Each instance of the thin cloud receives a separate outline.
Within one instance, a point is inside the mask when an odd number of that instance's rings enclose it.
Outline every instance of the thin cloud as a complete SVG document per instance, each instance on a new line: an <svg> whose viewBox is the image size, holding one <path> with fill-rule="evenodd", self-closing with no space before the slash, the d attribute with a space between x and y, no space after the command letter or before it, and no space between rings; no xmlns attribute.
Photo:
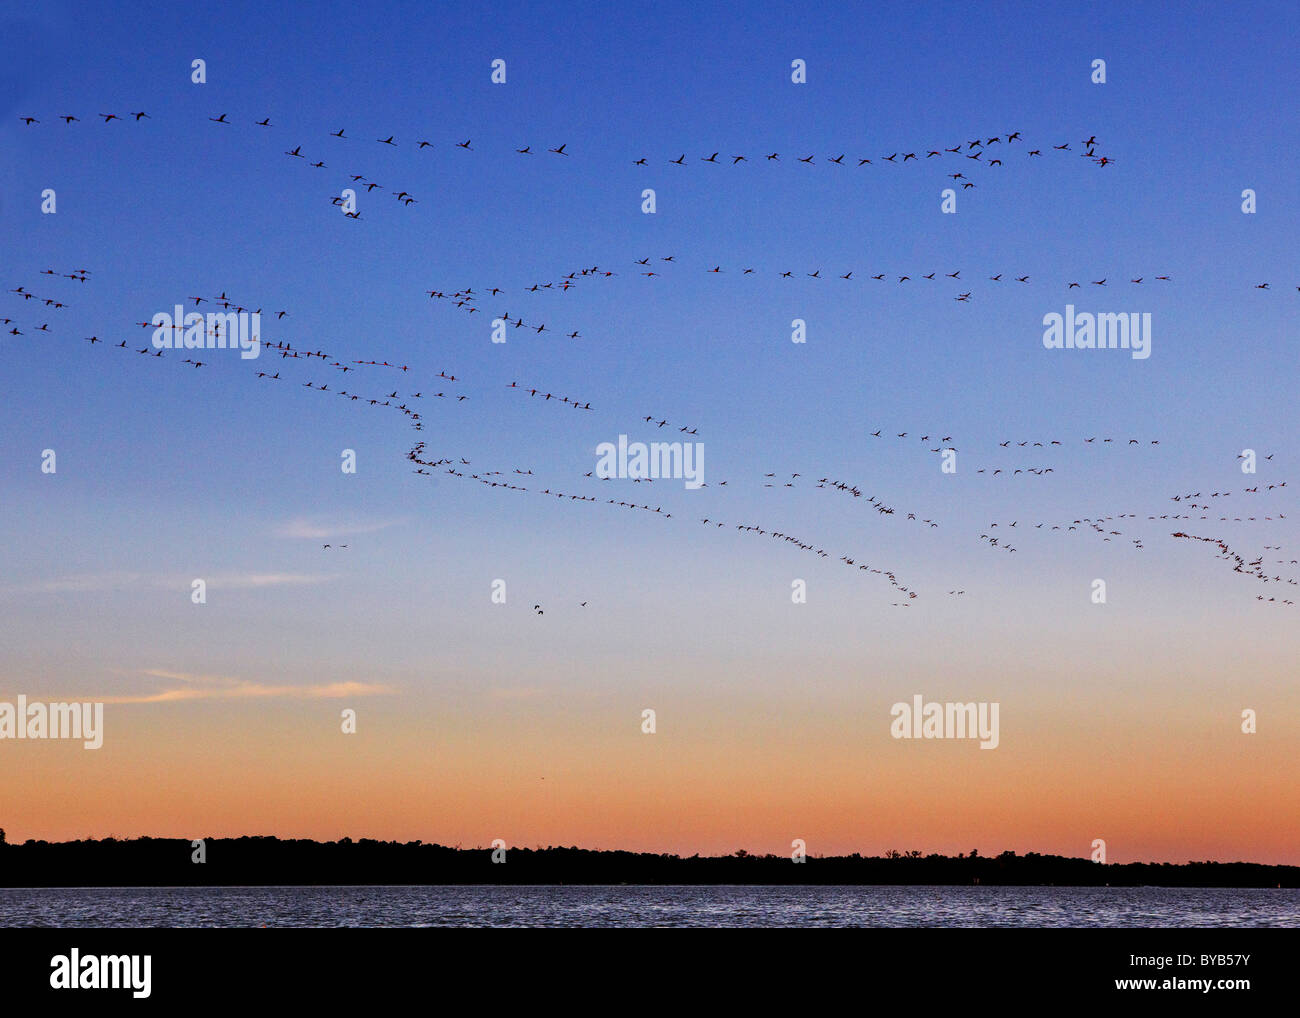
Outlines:
<svg viewBox="0 0 1300 1018"><path fill-rule="evenodd" d="M141 586L146 577L138 573L105 573L101 574L81 574L24 585L15 586L8 589L27 592L56 593L70 593L91 592L120 589L136 586Z"/></svg>
<svg viewBox="0 0 1300 1018"><path fill-rule="evenodd" d="M301 686L289 685L271 685L230 676L200 675L157 669L146 669L141 674L185 684L145 694L97 697L100 702L121 704L173 702L195 700L229 700L267 698L308 699L333 699L349 697L392 694L396 692L392 687L381 684L349 681Z"/></svg>
<svg viewBox="0 0 1300 1018"><path fill-rule="evenodd" d="M209 588L241 589L321 584L336 579L335 574L264 573L247 572L193 576L165 576L123 572L81 574L3 588L10 592L33 593L91 593L108 591L158 589L188 590L194 578L202 578Z"/></svg>
<svg viewBox="0 0 1300 1018"><path fill-rule="evenodd" d="M229 575L215 575L207 581L209 587L246 588L292 585L308 585L328 582L334 579L335 575L279 573L264 574L258 573L244 573Z"/></svg>
<svg viewBox="0 0 1300 1018"><path fill-rule="evenodd" d="M339 523L329 523L311 519L297 518L277 529L278 536L300 539L323 540L377 532L399 524L405 521L393 520L349 524Z"/></svg>

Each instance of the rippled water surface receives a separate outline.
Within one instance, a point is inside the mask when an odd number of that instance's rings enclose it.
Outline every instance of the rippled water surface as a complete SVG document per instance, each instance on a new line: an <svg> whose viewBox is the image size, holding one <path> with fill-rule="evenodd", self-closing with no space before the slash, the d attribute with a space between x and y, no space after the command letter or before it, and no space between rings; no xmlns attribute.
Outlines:
<svg viewBox="0 0 1300 1018"><path fill-rule="evenodd" d="M71 927L293 926L298 927L359 926L779 927L900 926L1161 927L1300 926L1300 889L1051 888L840 886L562 886L505 887L477 886L0 889L0 925Z"/></svg>

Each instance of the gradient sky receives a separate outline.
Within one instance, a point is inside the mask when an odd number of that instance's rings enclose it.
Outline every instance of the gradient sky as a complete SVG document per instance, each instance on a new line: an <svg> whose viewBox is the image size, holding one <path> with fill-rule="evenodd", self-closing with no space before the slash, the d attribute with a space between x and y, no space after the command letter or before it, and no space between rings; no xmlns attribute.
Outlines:
<svg viewBox="0 0 1300 1018"><path fill-rule="evenodd" d="M107 699L105 746L0 741L0 822L11 839L266 834L703 852L882 851L1038 851L1083 856L1103 837L1112 861L1212 859L1300 863L1297 607L1257 603L1297 588L1247 578L1174 530L1223 539L1247 558L1296 556L1297 141L1294 5L855 4L813 15L791 4L706 5L665 2L632 12L607 5L437 4L4 5L0 140L0 278L71 306L47 311L6 291L0 306L25 334L0 338L0 697ZM82 341L145 343L139 323L189 297L221 294L290 316L263 322L263 339L411 366L406 375L211 351L202 370ZM677 422L698 428L708 488L589 479L598 442L674 438ZM1001 703L1001 745L891 739L889 708L914 696ZM1070 302L1082 310L1151 312L1153 354L1044 350L1042 318ZM601 497L582 504L410 472L414 440L480 470L533 469L529 486ZM1169 496L1284 482L1287 489L1223 499L1233 521L1146 521L1179 509ZM996 169L952 156L891 166L881 158L1022 132ZM400 415L302 388L307 379L367 395L424 391L422 435ZM356 172L383 183L351 222L328 203ZM424 292L468 287L506 290L471 317ZM1029 527L1127 513L1120 538ZM592 264L619 274L534 295L522 289ZM837 562L841 554L891 570L919 596L904 610L888 581ZM491 344L489 320L503 310L549 326ZM592 402L587 414L508 391L511 380ZM953 435L959 471L945 476L917 434ZM898 509L886 518L861 499L814 486L841 477ZM822 559L736 525L794 533L831 553ZM971 177L954 216L939 212L951 171ZM1015 519L1014 556L979 538ZM673 519L607 506L608 497L661 506ZM1274 458L1243 476L1236 457L1247 447ZM1053 475L990 476L993 468L1052 466ZM91 270L86 284L40 275L44 268ZM1090 135L1114 165L1078 158ZM999 448L1005 440L1061 440L1047 449ZM194 577L208 580L208 604L190 604ZM1258 734L1239 731L1242 708L1258 711ZM340 733L341 709L358 711L357 734ZM640 733L642 709L658 711L658 734ZM634 262L671 255L652 280ZM507 84L490 84L492 59L507 60ZM792 59L807 60L808 83L790 83ZM793 318L808 322L808 343L789 342ZM207 60L207 84L190 83L192 59ZM657 190L658 213L640 213L644 187ZM1107 580L1108 604L1091 604L1093 579ZM1107 84L1090 82L1092 59L1107 60ZM808 582L808 604L791 604L793 579ZM43 189L56 189L58 213L40 213ZM1258 214L1241 213L1243 189L1258 192ZM358 451L356 475L338 469L345 448ZM151 116L103 124L99 112Z"/></svg>

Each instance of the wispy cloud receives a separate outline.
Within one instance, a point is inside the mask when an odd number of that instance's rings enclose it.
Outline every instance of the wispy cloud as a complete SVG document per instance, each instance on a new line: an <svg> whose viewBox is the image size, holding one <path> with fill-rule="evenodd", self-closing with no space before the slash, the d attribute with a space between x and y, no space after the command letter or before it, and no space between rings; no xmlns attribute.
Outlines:
<svg viewBox="0 0 1300 1018"><path fill-rule="evenodd" d="M123 572L79 574L1 588L8 592L37 593L89 593L111 591L157 589L189 589L194 578L202 578L209 588L240 589L319 584L335 579L335 574L270 573L249 572L202 574L198 576L170 576Z"/></svg>
<svg viewBox="0 0 1300 1018"><path fill-rule="evenodd" d="M325 522L318 519L296 518L280 527L277 531L278 536L300 539L323 540L376 532L401 524L404 520L390 520L359 523Z"/></svg>
<svg viewBox="0 0 1300 1018"><path fill-rule="evenodd" d="M237 588L316 584L328 582L335 578L335 574L257 573L241 573L226 575L218 574L208 579L208 587L218 587Z"/></svg>
<svg viewBox="0 0 1300 1018"><path fill-rule="evenodd" d="M28 592L61 593L91 592L122 589L147 585L147 577L138 573L99 573L97 574L80 574L23 585L16 585L6 588L11 590Z"/></svg>
<svg viewBox="0 0 1300 1018"><path fill-rule="evenodd" d="M397 691L388 685L351 681L306 685L272 685L230 676L192 674L159 669L145 669L140 674L168 681L169 687L151 693L96 697L100 702L121 704L136 703L157 703L196 700L230 700L264 698L312 699L334 699L348 697L391 694Z"/></svg>

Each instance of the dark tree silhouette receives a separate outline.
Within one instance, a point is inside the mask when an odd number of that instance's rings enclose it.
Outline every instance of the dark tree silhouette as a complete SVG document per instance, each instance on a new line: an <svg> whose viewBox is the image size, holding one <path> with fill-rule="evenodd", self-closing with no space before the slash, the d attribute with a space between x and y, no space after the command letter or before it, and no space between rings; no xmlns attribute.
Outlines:
<svg viewBox="0 0 1300 1018"><path fill-rule="evenodd" d="M810 855L799 866L786 854L752 854L742 849L727 857L582 850L576 847L508 848L505 864L494 863L491 847L455 848L432 844L344 838L334 842L244 836L239 838L205 838L206 862L194 863L191 839L106 839L56 843L33 840L3 846L0 885L16 887L415 884L577 884L926 885L1248 887L1300 887L1300 867L1233 862L1099 864L1087 859L1005 851L991 858L975 852L959 857L891 851L887 857Z"/></svg>

